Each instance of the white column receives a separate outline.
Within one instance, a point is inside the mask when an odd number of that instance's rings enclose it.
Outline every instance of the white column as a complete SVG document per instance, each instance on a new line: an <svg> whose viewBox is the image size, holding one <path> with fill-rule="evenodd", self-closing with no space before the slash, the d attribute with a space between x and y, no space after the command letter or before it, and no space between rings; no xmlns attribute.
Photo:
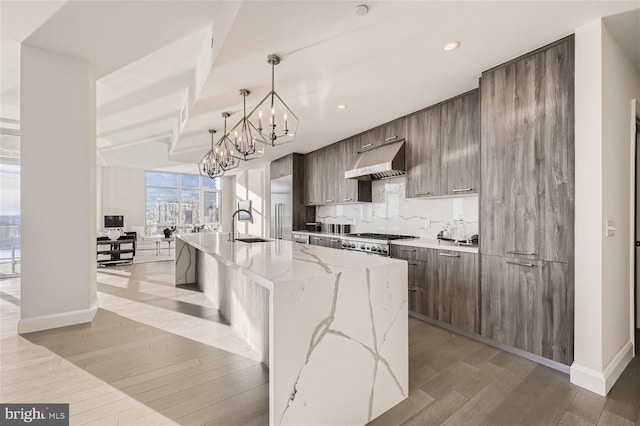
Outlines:
<svg viewBox="0 0 640 426"><path fill-rule="evenodd" d="M24 333L92 321L97 309L96 274L96 122L95 79L90 62L86 60L22 44L21 52L21 195L22 245L21 318L17 332Z"/></svg>

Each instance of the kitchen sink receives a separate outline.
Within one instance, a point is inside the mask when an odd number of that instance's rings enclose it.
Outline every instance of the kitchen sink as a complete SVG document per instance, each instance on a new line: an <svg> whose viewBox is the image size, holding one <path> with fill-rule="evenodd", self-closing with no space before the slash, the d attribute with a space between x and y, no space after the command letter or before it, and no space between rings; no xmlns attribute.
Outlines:
<svg viewBox="0 0 640 426"><path fill-rule="evenodd" d="M270 242L270 240L259 238L236 238L236 241L241 241L247 243Z"/></svg>

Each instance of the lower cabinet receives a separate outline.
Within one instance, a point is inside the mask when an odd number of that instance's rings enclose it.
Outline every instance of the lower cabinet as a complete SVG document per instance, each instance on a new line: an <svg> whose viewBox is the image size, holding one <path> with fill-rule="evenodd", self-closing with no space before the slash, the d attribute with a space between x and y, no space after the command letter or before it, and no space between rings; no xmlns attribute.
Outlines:
<svg viewBox="0 0 640 426"><path fill-rule="evenodd" d="M393 257L408 260L409 310L418 314L426 316L451 325L462 330L475 333L479 333L479 279L478 254L444 250L438 250L404 246L396 247L392 246L391 252Z"/></svg>
<svg viewBox="0 0 640 426"><path fill-rule="evenodd" d="M433 318L463 330L474 333L479 333L479 277L478 258L477 254L452 251L433 250L436 260L437 279L434 294L435 299L434 306L436 307Z"/></svg>
<svg viewBox="0 0 640 426"><path fill-rule="evenodd" d="M570 276L569 264L564 263L482 255L481 260L482 264L481 283L482 307L481 335L513 347L568 365L573 362L573 289L569 283L573 282Z"/></svg>
<svg viewBox="0 0 640 426"><path fill-rule="evenodd" d="M309 239L309 244L312 245L327 247L329 246L329 238L324 236L315 236L311 235Z"/></svg>

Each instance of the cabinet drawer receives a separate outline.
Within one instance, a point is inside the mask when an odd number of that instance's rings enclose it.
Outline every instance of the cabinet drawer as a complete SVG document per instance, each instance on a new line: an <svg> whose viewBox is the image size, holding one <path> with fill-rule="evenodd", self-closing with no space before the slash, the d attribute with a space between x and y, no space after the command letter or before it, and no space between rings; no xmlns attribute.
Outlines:
<svg viewBox="0 0 640 426"><path fill-rule="evenodd" d="M391 244L390 249L390 257L408 260L416 260L427 261L428 256L430 251L433 251L433 249L412 246L396 245Z"/></svg>

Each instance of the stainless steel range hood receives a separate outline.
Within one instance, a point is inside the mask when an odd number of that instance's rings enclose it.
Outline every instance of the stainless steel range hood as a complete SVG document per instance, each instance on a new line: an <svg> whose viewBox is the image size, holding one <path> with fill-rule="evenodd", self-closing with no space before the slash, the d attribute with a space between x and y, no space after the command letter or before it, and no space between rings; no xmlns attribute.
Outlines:
<svg viewBox="0 0 640 426"><path fill-rule="evenodd" d="M400 176L406 174L405 163L405 152L404 139L395 142L389 143L370 150L361 152L351 166L345 173L345 178L351 179L366 180L382 179Z"/></svg>

